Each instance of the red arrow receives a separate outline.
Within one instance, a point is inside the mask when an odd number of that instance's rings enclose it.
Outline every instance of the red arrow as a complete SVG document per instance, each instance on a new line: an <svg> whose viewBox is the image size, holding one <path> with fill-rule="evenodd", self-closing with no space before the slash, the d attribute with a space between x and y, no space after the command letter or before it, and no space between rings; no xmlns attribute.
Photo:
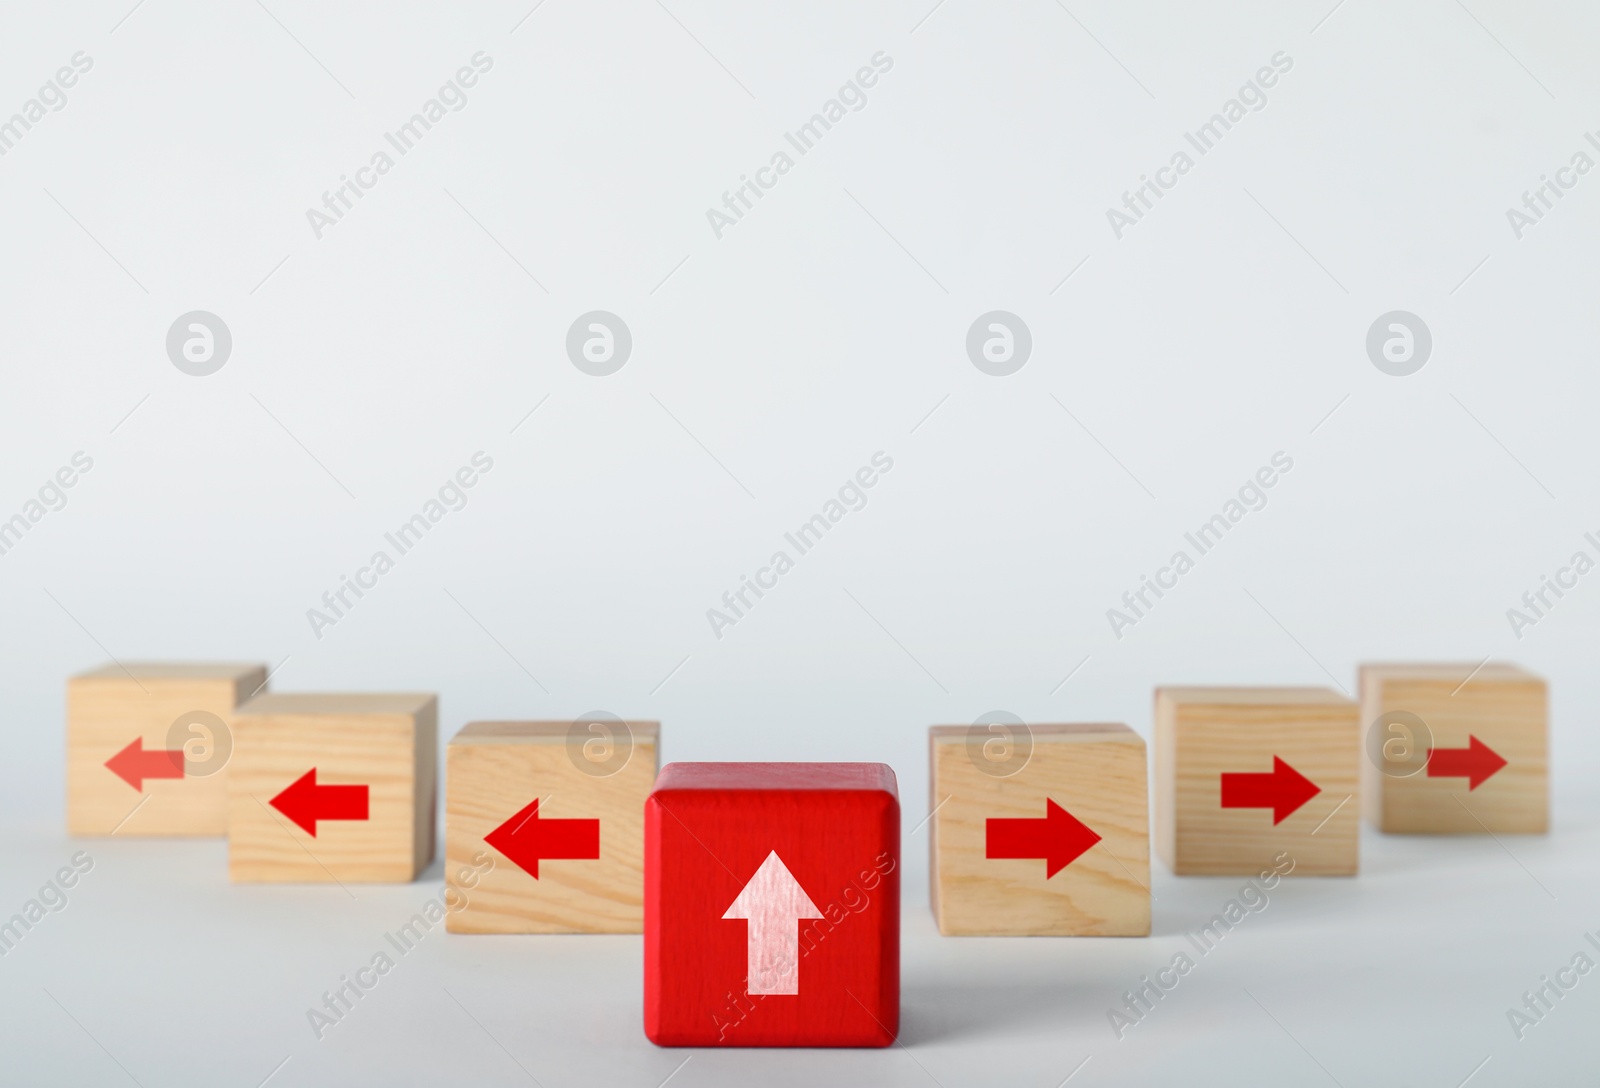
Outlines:
<svg viewBox="0 0 1600 1088"><path fill-rule="evenodd" d="M1222 773L1221 778L1221 808L1270 808L1274 810L1274 825L1279 824L1320 792L1320 788L1278 757L1274 756L1272 773Z"/></svg>
<svg viewBox="0 0 1600 1088"><path fill-rule="evenodd" d="M141 793L144 779L180 779L184 777L185 767L184 749L144 751L142 738L136 738L129 744L106 762L105 766Z"/></svg>
<svg viewBox="0 0 1600 1088"><path fill-rule="evenodd" d="M270 800L271 805L312 836L317 837L317 821L322 820L367 820L369 816L368 786L364 784L352 785L319 785L316 779L317 771L315 766Z"/></svg>
<svg viewBox="0 0 1600 1088"><path fill-rule="evenodd" d="M1469 735L1469 747L1457 749L1429 749L1427 763L1427 777L1468 777L1470 790L1474 790L1485 781L1507 765L1507 761L1492 749L1474 736Z"/></svg>
<svg viewBox="0 0 1600 1088"><path fill-rule="evenodd" d="M540 819L539 802L537 798L484 837L485 841L537 880L540 860L594 860L600 857L600 822L598 818L580 819Z"/></svg>
<svg viewBox="0 0 1600 1088"><path fill-rule="evenodd" d="M1047 812L1044 818L989 818L986 822L986 857L990 859L1046 859L1046 879L1051 878L1101 840L1100 836L1052 800L1046 798Z"/></svg>

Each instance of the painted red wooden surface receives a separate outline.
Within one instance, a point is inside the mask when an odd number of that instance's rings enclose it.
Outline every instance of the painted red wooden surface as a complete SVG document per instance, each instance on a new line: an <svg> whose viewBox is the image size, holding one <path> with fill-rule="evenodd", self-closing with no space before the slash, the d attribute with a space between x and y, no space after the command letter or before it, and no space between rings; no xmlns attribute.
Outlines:
<svg viewBox="0 0 1600 1088"><path fill-rule="evenodd" d="M894 771L878 763L675 763L664 767L646 804L645 895L645 1030L651 1041L664 1046L888 1046L897 1036L899 1009L899 806Z"/></svg>

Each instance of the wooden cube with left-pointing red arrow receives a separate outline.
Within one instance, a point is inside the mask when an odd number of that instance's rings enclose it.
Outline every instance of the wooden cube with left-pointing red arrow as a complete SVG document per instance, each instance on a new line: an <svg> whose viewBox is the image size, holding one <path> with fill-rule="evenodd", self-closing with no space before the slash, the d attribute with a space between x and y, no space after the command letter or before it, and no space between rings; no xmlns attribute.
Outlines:
<svg viewBox="0 0 1600 1088"><path fill-rule="evenodd" d="M1363 781L1364 807L1369 821L1384 832L1410 834L1538 834L1548 831L1549 809L1547 712L1547 685L1543 678L1510 663L1368 664L1359 669L1364 735Z"/></svg>
<svg viewBox="0 0 1600 1088"><path fill-rule="evenodd" d="M407 882L413 880L433 857L436 802L437 698L430 694L273 694L256 697L238 710L234 732L234 754L230 769L228 823L230 877L240 882Z"/></svg>
<svg viewBox="0 0 1600 1088"><path fill-rule="evenodd" d="M930 727L931 815L929 822L931 904L942 935L1146 936L1151 930L1146 748L1142 737L1122 724L1004 725Z"/></svg>
<svg viewBox="0 0 1600 1088"><path fill-rule="evenodd" d="M1354 701L1326 688L1270 687L1169 687L1156 691L1154 760L1155 838L1158 853L1177 875L1255 875L1269 869L1301 875L1353 875L1359 867L1359 709Z"/></svg>
<svg viewBox="0 0 1600 1088"><path fill-rule="evenodd" d="M260 665L215 663L128 663L115 663L70 678L67 687L67 824L73 835L223 836L227 828L227 771L232 749L232 723L237 706L266 686L267 669Z"/></svg>
<svg viewBox="0 0 1600 1088"><path fill-rule="evenodd" d="M452 738L446 749L446 882L450 900L446 928L455 933L639 933L643 924L643 806L656 777L660 725L595 714L573 721L469 722Z"/></svg>

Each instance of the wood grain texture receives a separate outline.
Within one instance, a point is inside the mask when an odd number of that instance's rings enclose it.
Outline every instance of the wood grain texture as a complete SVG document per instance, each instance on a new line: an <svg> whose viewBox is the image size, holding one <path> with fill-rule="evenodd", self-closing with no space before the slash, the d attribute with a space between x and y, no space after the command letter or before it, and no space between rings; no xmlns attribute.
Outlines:
<svg viewBox="0 0 1600 1088"><path fill-rule="evenodd" d="M1354 875L1359 863L1359 708L1355 702L1327 689L1280 687L1157 688L1155 703L1155 800L1157 852L1177 875L1252 875L1275 866L1274 858L1283 853L1293 858L1295 875ZM1269 773L1277 756L1313 782L1321 791L1275 826L1270 808L1221 808L1221 776L1225 773Z"/></svg>
<svg viewBox="0 0 1600 1088"><path fill-rule="evenodd" d="M931 803L935 808L930 823L930 902L943 935L1146 936L1150 931L1149 844L1146 749L1143 739L1125 725L1030 725L1032 751L1025 766L1006 777L986 773L983 756L969 749L967 726L930 728ZM1043 859L991 859L985 856L988 818L1040 819L1049 798L1101 836L1102 840L1051 877Z"/></svg>
<svg viewBox="0 0 1600 1088"><path fill-rule="evenodd" d="M451 904L446 927L456 933L640 933L643 927L643 810L658 771L659 723L626 722L629 753L620 767L606 774L615 756L600 750L585 755L586 731L568 741L574 722L471 722L451 739L446 751L446 877ZM539 819L599 819L599 859L541 860L537 879L485 842L485 837L537 798ZM494 865L482 872L476 859L487 853ZM619 732L605 743L616 745L624 736Z"/></svg>
<svg viewBox="0 0 1600 1088"><path fill-rule="evenodd" d="M200 747L191 749L202 757L182 779L146 779L138 790L107 767L105 763L138 737L145 750L171 750L174 721L197 710L221 718L228 736L214 739L212 743L229 743L236 707L266 684L266 667L258 664L129 662L126 666L113 664L69 678L67 685L67 826L70 834L89 836L224 836L227 831L227 759L214 766ZM179 734L200 741L202 734L184 727Z"/></svg>
<svg viewBox="0 0 1600 1088"><path fill-rule="evenodd" d="M229 794L229 869L232 880L250 882L409 882L433 857L436 783L437 699L432 694L286 695L262 695L238 709ZM365 820L324 820L314 838L270 806L270 801L314 766L318 785L367 784L370 816Z"/></svg>
<svg viewBox="0 0 1600 1088"><path fill-rule="evenodd" d="M1370 730L1383 716L1402 711L1420 717L1427 731L1413 743L1405 724L1379 730L1396 742L1388 751L1370 742L1362 760L1364 807L1369 822L1385 832L1423 834L1546 833L1549 821L1547 684L1544 679L1518 666L1498 663L1479 666L1468 664L1367 664L1359 670L1363 729ZM1473 736L1508 762L1474 789L1464 777L1430 777L1426 771L1429 736L1432 748L1465 749Z"/></svg>

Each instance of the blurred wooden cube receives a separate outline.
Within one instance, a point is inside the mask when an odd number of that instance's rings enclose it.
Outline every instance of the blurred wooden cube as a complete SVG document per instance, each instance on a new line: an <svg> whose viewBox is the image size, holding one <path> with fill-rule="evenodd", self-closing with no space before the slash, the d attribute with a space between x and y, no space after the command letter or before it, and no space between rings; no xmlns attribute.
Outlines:
<svg viewBox="0 0 1600 1088"><path fill-rule="evenodd" d="M409 882L430 862L434 854L437 746L437 698L430 694L270 694L255 698L238 709L229 803L229 872L235 882Z"/></svg>
<svg viewBox="0 0 1600 1088"><path fill-rule="evenodd" d="M987 733L960 726L930 727L931 792L930 849L931 904L942 935L1147 936L1150 931L1149 850L1146 746L1140 735L1122 724L1012 725L1002 759L989 758Z"/></svg>
<svg viewBox="0 0 1600 1088"><path fill-rule="evenodd" d="M658 770L659 723L582 720L575 722L472 722L462 728L447 746L446 840L447 930L459 933L640 933L643 926L643 810Z"/></svg>
<svg viewBox="0 0 1600 1088"><path fill-rule="evenodd" d="M1177 875L1254 875L1272 868L1284 873L1282 855L1293 860L1292 872L1302 875L1353 875L1359 862L1359 765L1361 745L1358 705L1330 689L1285 687L1174 687L1156 689L1155 802L1157 851Z"/></svg>
<svg viewBox="0 0 1600 1088"><path fill-rule="evenodd" d="M67 827L72 835L175 836L224 836L227 831L227 766L231 758L234 710L266 685L267 670L264 665L221 663L116 663L71 677L67 684Z"/></svg>
<svg viewBox="0 0 1600 1088"><path fill-rule="evenodd" d="M1384 832L1429 834L1546 833L1549 819L1547 689L1545 679L1512 664L1368 664L1360 669L1360 688L1366 752L1363 761L1364 807L1369 821Z"/></svg>

